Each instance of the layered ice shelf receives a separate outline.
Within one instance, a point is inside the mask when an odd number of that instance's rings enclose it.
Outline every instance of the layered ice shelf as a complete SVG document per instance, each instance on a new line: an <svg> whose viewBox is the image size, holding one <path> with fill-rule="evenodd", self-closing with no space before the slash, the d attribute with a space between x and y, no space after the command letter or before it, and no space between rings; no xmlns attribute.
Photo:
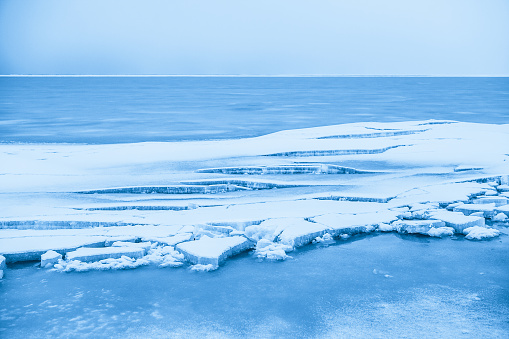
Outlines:
<svg viewBox="0 0 509 339"><path fill-rule="evenodd" d="M20 261L40 261L42 265L63 271L138 267L149 264L171 267L182 266L185 261L197 272L215 269L233 255L252 250L253 257L280 260L289 258L287 253L298 247L310 244L329 244L343 238L375 232L394 232L439 238L454 235L470 240L485 240L505 234L509 216L509 125L472 124L449 121L419 121L392 123L362 123L283 131L259 137L233 140L102 145L0 144L0 188L0 253L8 264Z"/></svg>

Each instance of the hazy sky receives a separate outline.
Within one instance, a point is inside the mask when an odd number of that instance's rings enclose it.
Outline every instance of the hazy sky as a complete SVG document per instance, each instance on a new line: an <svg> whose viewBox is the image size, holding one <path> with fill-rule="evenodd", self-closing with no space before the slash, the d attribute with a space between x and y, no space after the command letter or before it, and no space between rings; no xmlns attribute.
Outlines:
<svg viewBox="0 0 509 339"><path fill-rule="evenodd" d="M307 0L160 0L81 0L0 0L0 74L276 74L443 75L509 75L509 0Z"/></svg>

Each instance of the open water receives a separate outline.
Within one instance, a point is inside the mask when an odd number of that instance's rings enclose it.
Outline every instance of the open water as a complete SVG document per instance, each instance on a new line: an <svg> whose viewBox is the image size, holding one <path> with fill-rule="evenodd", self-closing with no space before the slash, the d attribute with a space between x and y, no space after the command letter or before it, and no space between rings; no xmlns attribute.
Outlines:
<svg viewBox="0 0 509 339"><path fill-rule="evenodd" d="M345 123L373 121L387 122L432 119L440 119L488 123L509 123L509 78L448 78L380 77L372 78L312 77L290 78L264 77L0 77L0 142L113 143L237 138L257 136L286 129L302 128Z"/></svg>

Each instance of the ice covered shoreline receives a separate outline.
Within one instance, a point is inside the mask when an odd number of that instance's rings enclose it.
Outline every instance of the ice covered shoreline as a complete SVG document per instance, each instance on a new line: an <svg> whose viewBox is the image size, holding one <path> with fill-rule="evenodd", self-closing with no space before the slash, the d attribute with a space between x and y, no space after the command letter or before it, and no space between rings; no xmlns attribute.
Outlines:
<svg viewBox="0 0 509 339"><path fill-rule="evenodd" d="M0 145L0 187L0 251L8 263L39 259L50 249L64 255L77 250L89 253L116 253L101 260L62 260L54 267L63 271L136 267L152 264L175 267L191 263L194 270L214 270L230 256L249 250L258 258L284 259L294 247L372 232L398 232L437 237L446 236L464 236L468 239L479 240L499 236L499 227L506 227L509 214L509 125L494 125L439 121L419 121L400 123L358 123L278 132L261 137L235 140L104 145L62 145L54 144ZM114 241L121 241L127 250L121 254ZM144 253L133 249L141 243L148 244Z"/></svg>

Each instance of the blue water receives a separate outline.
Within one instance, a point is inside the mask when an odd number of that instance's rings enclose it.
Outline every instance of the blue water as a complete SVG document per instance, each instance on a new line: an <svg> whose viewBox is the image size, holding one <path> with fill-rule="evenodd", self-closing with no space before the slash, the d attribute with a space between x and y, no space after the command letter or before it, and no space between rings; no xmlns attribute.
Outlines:
<svg viewBox="0 0 509 339"><path fill-rule="evenodd" d="M0 142L52 142L97 143L218 139L256 136L286 129L301 128L353 122L376 121L386 122L431 119L442 119L488 123L509 123L509 78L342 78L338 77L298 78L166 77L0 77Z"/></svg>
<svg viewBox="0 0 509 339"><path fill-rule="evenodd" d="M160 268L149 267L128 271L114 271L79 273L60 273L32 267L26 264L13 267L0 284L0 338L83 337L120 337L124 338L173 337L196 338L202 337L325 338L506 338L509 334L509 251L507 235L491 241L477 242L453 238L439 239L391 234L356 236L325 249L312 245L292 253L293 258L283 262L258 262L251 254L243 254L229 261L217 271L196 273L184 268Z"/></svg>

